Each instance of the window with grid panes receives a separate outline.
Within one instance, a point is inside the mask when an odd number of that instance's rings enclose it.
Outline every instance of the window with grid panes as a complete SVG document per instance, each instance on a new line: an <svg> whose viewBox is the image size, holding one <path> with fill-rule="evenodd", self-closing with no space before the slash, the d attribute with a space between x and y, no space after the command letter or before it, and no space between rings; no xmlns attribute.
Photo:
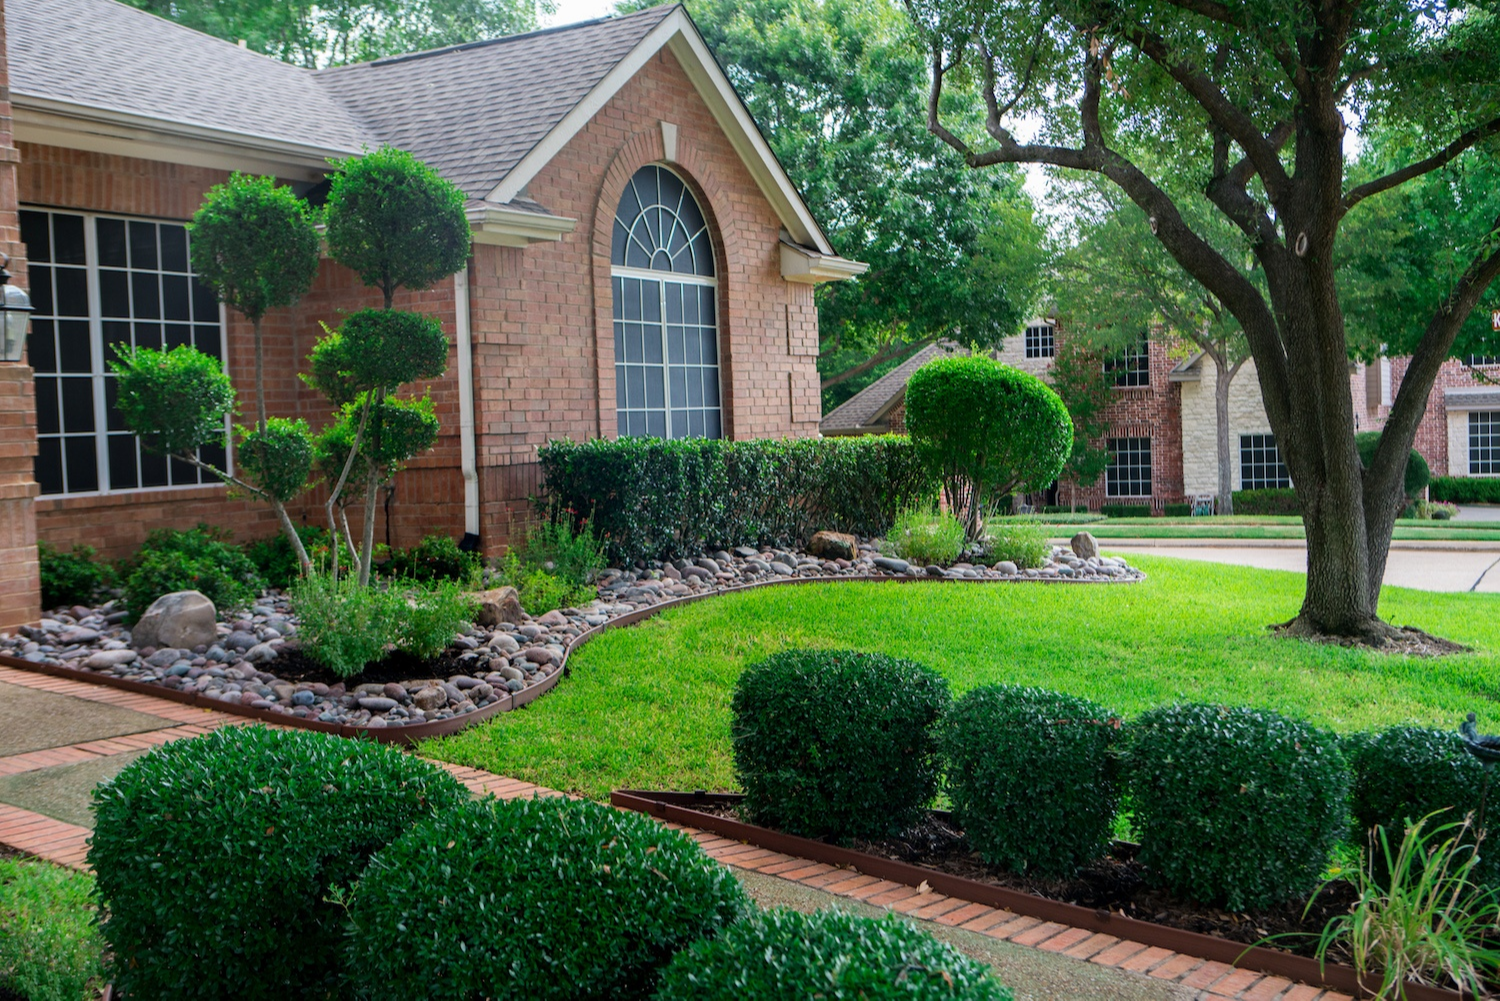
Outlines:
<svg viewBox="0 0 1500 1001"><path fill-rule="evenodd" d="M1055 356L1055 327L1050 324L1027 325L1024 335L1024 357L1029 358L1051 358Z"/></svg>
<svg viewBox="0 0 1500 1001"><path fill-rule="evenodd" d="M69 212L23 209L20 214L22 241L26 243L31 297L35 306L28 343L28 358L35 372L38 442L35 474L43 495L84 494L216 483L217 479L184 462L144 451L125 427L115 406L116 383L108 364L117 345L164 349L189 344L223 361L223 335L219 303L190 271L187 230L183 224ZM203 448L199 458L223 468L227 458L222 445Z"/></svg>
<svg viewBox="0 0 1500 1001"><path fill-rule="evenodd" d="M693 195L681 178L665 167L650 165L637 172L626 186L613 224L612 281L618 433L622 436L695 437L719 438L722 434L717 323L717 292L713 246L707 222Z"/></svg>
<svg viewBox="0 0 1500 1001"><path fill-rule="evenodd" d="M1151 439L1147 437L1108 439L1107 446L1110 456L1110 463L1105 472L1107 497L1149 497L1152 493Z"/></svg>
<svg viewBox="0 0 1500 1001"><path fill-rule="evenodd" d="M1137 341L1127 347L1117 356L1103 362L1104 371L1112 375L1115 387L1144 387L1150 385L1149 354L1149 345L1148 336L1143 333Z"/></svg>
<svg viewBox="0 0 1500 1001"><path fill-rule="evenodd" d="M1469 412L1469 471L1471 475L1500 475L1500 412Z"/></svg>
<svg viewBox="0 0 1500 1001"><path fill-rule="evenodd" d="M1500 356L1480 355L1471 355L1466 356L1465 364L1471 367L1489 366L1500 365Z"/></svg>
<svg viewBox="0 0 1500 1001"><path fill-rule="evenodd" d="M1264 489L1289 489L1292 485L1289 470L1281 459L1274 434L1251 434L1241 436L1241 489L1247 490Z"/></svg>

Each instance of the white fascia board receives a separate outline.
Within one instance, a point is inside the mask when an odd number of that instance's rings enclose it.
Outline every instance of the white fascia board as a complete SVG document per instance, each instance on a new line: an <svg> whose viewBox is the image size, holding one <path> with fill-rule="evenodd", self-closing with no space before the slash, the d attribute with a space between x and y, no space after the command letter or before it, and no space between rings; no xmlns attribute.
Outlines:
<svg viewBox="0 0 1500 1001"><path fill-rule="evenodd" d="M781 221L796 240L831 256L833 248L824 234L686 13L680 8L662 20L552 130L529 151L484 200L503 204L514 199L594 116L597 112L665 46L673 52Z"/></svg>
<svg viewBox="0 0 1500 1001"><path fill-rule="evenodd" d="M805 284L816 284L824 282L844 280L865 273L869 267L867 263L849 260L833 254L820 254L782 241L780 245L782 277L787 281Z"/></svg>
<svg viewBox="0 0 1500 1001"><path fill-rule="evenodd" d="M563 236L574 231L577 225L577 219L536 213L501 205L477 205L466 210L473 234L474 242L489 245L521 248L535 243L560 241Z"/></svg>
<svg viewBox="0 0 1500 1001"><path fill-rule="evenodd" d="M361 151L312 145L181 122L16 93L14 97L14 139L18 141L195 166L277 176L284 179L319 180L329 171L328 159L356 155Z"/></svg>

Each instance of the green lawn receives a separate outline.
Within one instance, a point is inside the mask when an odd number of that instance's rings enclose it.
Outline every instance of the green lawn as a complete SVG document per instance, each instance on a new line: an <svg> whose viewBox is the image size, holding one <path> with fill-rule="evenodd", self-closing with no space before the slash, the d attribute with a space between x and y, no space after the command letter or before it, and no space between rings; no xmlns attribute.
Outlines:
<svg viewBox="0 0 1500 1001"><path fill-rule="evenodd" d="M531 706L421 748L427 754L601 799L613 788L733 789L728 743L728 699L743 665L790 646L847 647L909 657L929 664L950 679L956 694L989 681L1026 683L1084 695L1131 716L1154 705L1182 700L1212 700L1277 708L1345 731L1410 720L1454 727L1471 708L1492 732L1500 725L1500 595L1436 594L1388 587L1382 606L1383 616L1473 646L1477 653L1434 660L1397 657L1269 637L1264 626L1291 618L1301 601L1302 575L1138 556L1150 579L1139 585L818 584L762 589L672 610L639 625L610 631L571 657L571 677Z"/></svg>
<svg viewBox="0 0 1500 1001"><path fill-rule="evenodd" d="M1042 515L1039 520L1056 537L1068 537L1081 528L1102 539L1144 538L1301 539L1305 538L1301 520L1298 516L1220 516L1193 518L1167 517L1098 519L1097 515L1082 518L1065 515ZM1393 537L1399 540L1500 541L1500 522L1466 522L1402 519L1397 521Z"/></svg>

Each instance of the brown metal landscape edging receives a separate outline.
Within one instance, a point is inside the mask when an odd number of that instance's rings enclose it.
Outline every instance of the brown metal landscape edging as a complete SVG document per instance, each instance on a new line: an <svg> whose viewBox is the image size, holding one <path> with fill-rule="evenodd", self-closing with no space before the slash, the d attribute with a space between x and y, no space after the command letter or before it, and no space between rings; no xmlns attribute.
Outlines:
<svg viewBox="0 0 1500 1001"><path fill-rule="evenodd" d="M1354 968L1260 947L1249 947L1217 937L1169 927L1108 912L1057 901L785 833L691 809L693 805L734 805L743 799L742 795L695 792L618 790L611 793L610 802L615 806L705 831L770 850L916 887L925 882L934 892L1032 917L1165 949L1185 955L1331 988L1360 997L1371 996L1360 985ZM1409 1001L1457 1001L1470 995L1431 986L1407 984L1405 996Z"/></svg>
<svg viewBox="0 0 1500 1001"><path fill-rule="evenodd" d="M1131 584L1145 579L1144 575L1134 578L1080 581L1062 577L1004 580L903 575L858 575L835 577L796 577L752 582L702 593L674 598L620 616L581 632L565 649L560 667L545 679L497 701L494 705L447 719L386 728L372 728L324 722L221 701L151 683L132 681L83 669L38 663L0 653L0 666L114 688L281 725L331 733L350 738L367 737L383 743L411 744L423 739L450 735L477 723L532 702L555 687L568 670L568 659L573 651L608 629L635 624L668 610L702 600L769 586L853 582L874 582L980 584L1028 583Z"/></svg>

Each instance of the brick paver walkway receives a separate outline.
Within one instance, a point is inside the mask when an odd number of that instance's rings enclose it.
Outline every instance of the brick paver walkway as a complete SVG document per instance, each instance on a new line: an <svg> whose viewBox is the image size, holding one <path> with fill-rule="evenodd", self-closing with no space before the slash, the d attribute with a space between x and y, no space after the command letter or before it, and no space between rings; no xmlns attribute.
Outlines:
<svg viewBox="0 0 1500 1001"><path fill-rule="evenodd" d="M1198 1001L1353 1001L1349 996L1245 970L1014 913L756 847L676 824L667 824L694 837L709 856L730 867L775 877L942 925L965 929L985 936L1164 981L1197 991ZM178 739L200 735L220 726L248 724L245 718L98 686L0 667L0 681L131 709L170 720L177 725L153 731L0 757L0 776L85 761L157 746ZM84 870L88 829L0 802L0 843L59 864ZM493 794L501 798L564 795L553 790L469 767L435 761L476 794Z"/></svg>

